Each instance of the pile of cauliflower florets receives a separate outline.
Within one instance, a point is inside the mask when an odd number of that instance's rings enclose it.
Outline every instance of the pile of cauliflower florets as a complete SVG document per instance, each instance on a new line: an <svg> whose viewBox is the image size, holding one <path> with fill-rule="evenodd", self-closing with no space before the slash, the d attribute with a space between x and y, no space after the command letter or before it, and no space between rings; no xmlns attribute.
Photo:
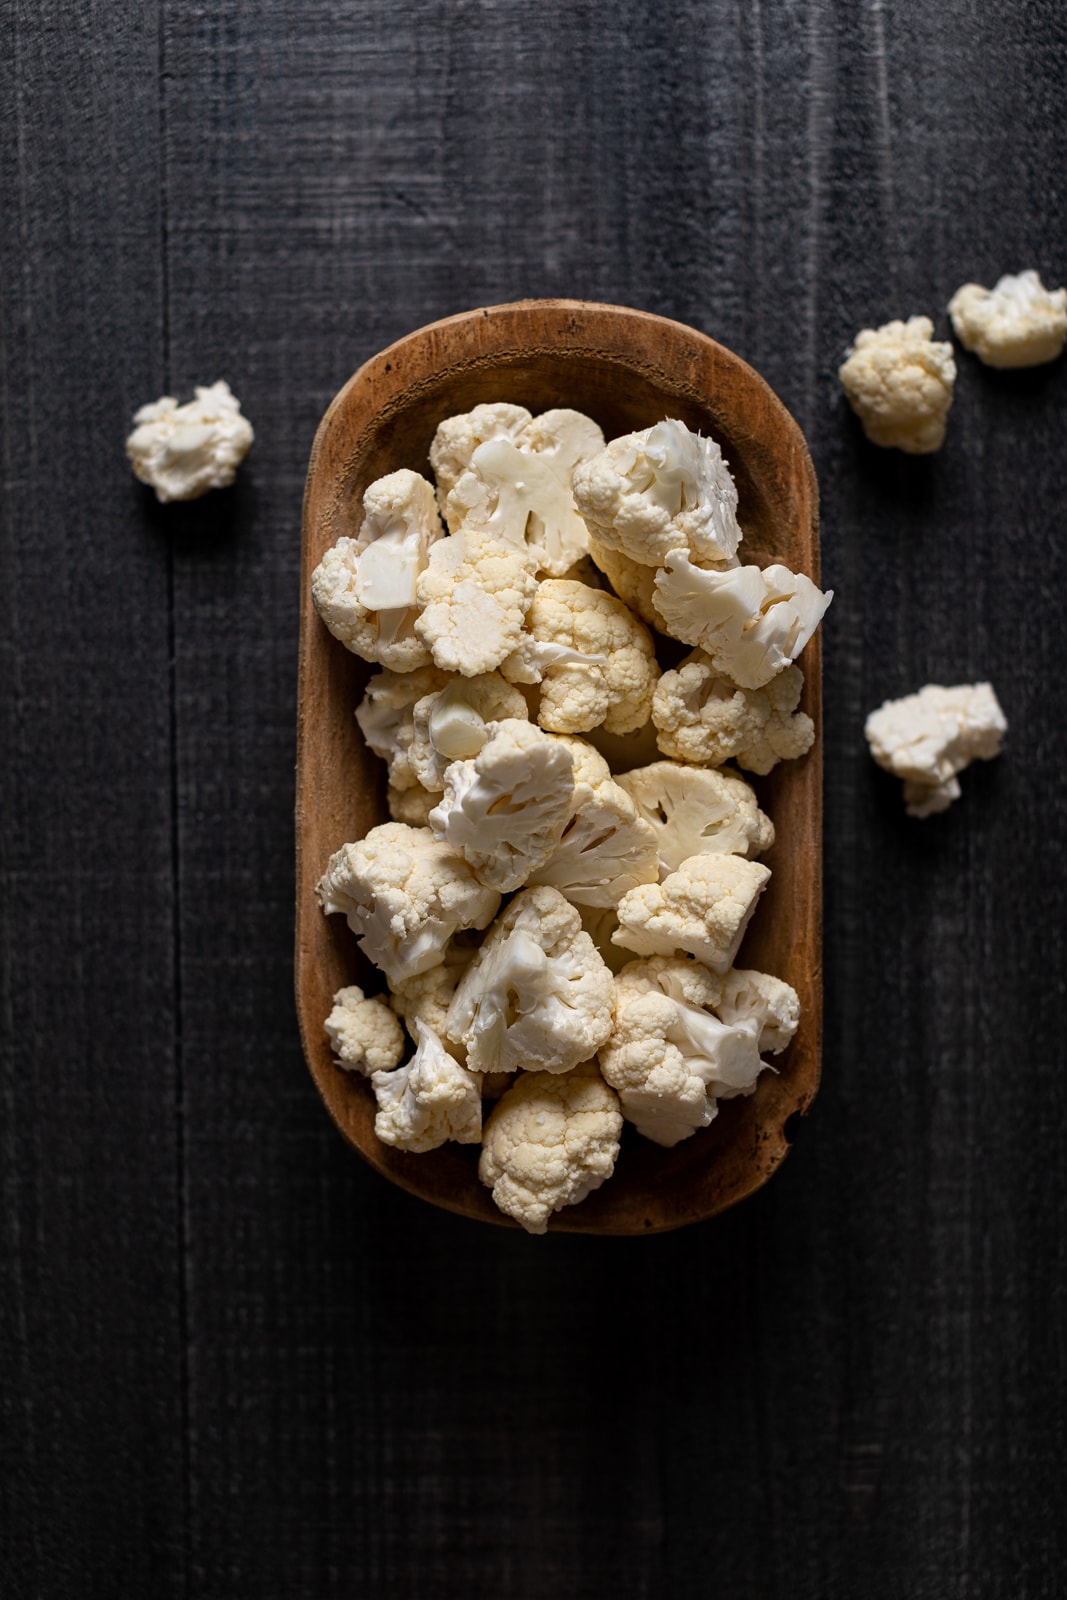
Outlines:
<svg viewBox="0 0 1067 1600"><path fill-rule="evenodd" d="M532 1233L544 1233L551 1213L580 1201L613 1173L624 1118L661 1146L671 1146L712 1122L720 1100L753 1092L766 1055L783 1051L799 1025L799 997L784 980L733 965L769 870L756 859L774 840L773 824L732 762L757 775L808 751L815 735L811 719L797 710L803 677L795 662L832 598L801 573L740 563L736 486L717 445L672 419L610 442L584 414L498 403L441 422L429 454L437 486L407 467L374 482L364 495L362 524L327 552L311 578L314 603L327 628L349 649L378 666L355 713L367 745L387 762L389 821L336 850L317 888L324 912L344 914L364 953L383 972L388 994L370 999L355 985L340 990L325 1025L339 1066L368 1075L377 1103L376 1136L407 1152L482 1142L479 1173L499 1208ZM651 628L693 647L677 666L661 672ZM416 1048L406 1063L405 1027Z"/></svg>

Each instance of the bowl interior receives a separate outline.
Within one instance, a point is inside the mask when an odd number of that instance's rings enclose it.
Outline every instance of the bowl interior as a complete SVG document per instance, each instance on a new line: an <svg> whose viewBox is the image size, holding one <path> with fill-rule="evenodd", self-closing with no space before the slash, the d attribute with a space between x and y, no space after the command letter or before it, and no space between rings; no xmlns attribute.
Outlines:
<svg viewBox="0 0 1067 1600"><path fill-rule="evenodd" d="M371 669L328 635L310 603L310 574L328 546L360 526L362 493L374 479L403 466L431 475L427 452L440 419L495 399L523 404L533 413L566 406L591 415L609 439L672 415L718 440L738 483L743 561L779 560L818 579L817 505L813 469L799 429L761 378L731 353L695 331L640 312L569 302L528 302L466 314L412 334L362 367L339 394L321 423L310 462L304 514L297 804L297 1002L307 1061L328 1109L347 1138L387 1177L436 1204L509 1226L476 1176L478 1148L449 1145L423 1156L401 1153L380 1144L373 1134L374 1098L368 1083L333 1066L323 1024L336 989L352 981L375 993L384 986L340 916L323 917L313 887L333 851L387 818L383 765L363 745L353 714ZM818 1085L821 1028L821 741L806 757L753 782L777 829L776 845L762 858L772 872L737 962L786 978L799 992L804 1013L797 1037L750 1097L724 1103L711 1127L664 1151L626 1129L615 1176L581 1205L556 1214L549 1231L645 1232L676 1226L722 1210L765 1181L787 1152L794 1116L805 1113ZM803 707L819 721L819 634L800 658L806 680Z"/></svg>

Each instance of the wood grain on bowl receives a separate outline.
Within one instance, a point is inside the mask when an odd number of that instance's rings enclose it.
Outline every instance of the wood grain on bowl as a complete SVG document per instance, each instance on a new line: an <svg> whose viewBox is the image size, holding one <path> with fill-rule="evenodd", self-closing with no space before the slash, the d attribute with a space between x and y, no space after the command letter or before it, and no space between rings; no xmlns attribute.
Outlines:
<svg viewBox="0 0 1067 1600"><path fill-rule="evenodd" d="M369 1083L334 1066L323 1024L337 988L356 981L373 993L384 987L340 916L324 917L314 887L333 851L386 819L383 764L364 747L353 713L372 668L345 650L322 626L310 599L310 575L330 544L359 528L362 493L376 478L404 466L430 475L426 456L438 422L488 400L519 402L535 414L552 407L573 407L596 419L608 439L672 416L718 440L738 484L743 560L763 565L775 558L819 581L817 493L811 458L796 422L756 372L728 350L693 329L638 310L550 299L479 309L419 329L367 362L339 392L319 426L309 464L303 519L297 791L296 994L304 1051L317 1088L342 1134L385 1176L428 1201L466 1215L509 1226L477 1178L478 1148L452 1145L418 1156L382 1145L373 1134L375 1102ZM673 1228L720 1212L763 1184L786 1156L797 1119L808 1111L819 1081L822 1001L820 640L817 632L799 660L806 676L802 707L816 720L816 743L806 758L782 763L755 786L777 829L776 843L763 859L773 872L742 947L738 965L769 971L789 981L799 993L803 1013L798 1035L749 1097L724 1102L713 1125L666 1151L626 1131L614 1177L585 1201L554 1215L549 1230L633 1234Z"/></svg>

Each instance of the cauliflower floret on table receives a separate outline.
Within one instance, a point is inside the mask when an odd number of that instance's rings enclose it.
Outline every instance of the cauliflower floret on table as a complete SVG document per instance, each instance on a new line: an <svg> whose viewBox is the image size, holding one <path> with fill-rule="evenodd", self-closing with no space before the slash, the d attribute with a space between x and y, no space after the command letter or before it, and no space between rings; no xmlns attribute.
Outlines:
<svg viewBox="0 0 1067 1600"><path fill-rule="evenodd" d="M479 1171L480 1180L491 1189L495 1204L531 1234L545 1234L550 1216L565 1207L578 1204L613 1174L623 1122L617 1096L591 1064L563 1076L533 1071L523 1073L501 1098L486 1122Z"/></svg>
<svg viewBox="0 0 1067 1600"><path fill-rule="evenodd" d="M437 836L462 853L479 880L505 893L517 888L554 853L570 812L574 788L572 756L566 744L520 718L489 724L489 739L474 760L452 762L445 771L443 796L430 814L430 823Z"/></svg>
<svg viewBox="0 0 1067 1600"><path fill-rule="evenodd" d="M1058 358L1067 342L1067 288L1047 291L1035 270L1027 270L1015 275L1003 275L991 291L973 282L961 286L947 306L957 339L985 363L995 368L1012 369L1044 364Z"/></svg>
<svg viewBox="0 0 1067 1600"><path fill-rule="evenodd" d="M353 985L341 988L333 997L333 1008L325 1022L325 1030L330 1039L335 1059L339 1066L366 1075L395 1068L402 1058L404 1051L404 1034L396 1016L385 1001L379 998L366 998L361 987Z"/></svg>
<svg viewBox="0 0 1067 1600"><path fill-rule="evenodd" d="M602 724L609 733L624 734L648 722L654 689L659 673L648 629L615 596L572 580L543 580L526 616L524 635L516 651L502 662L501 671L510 681L541 684L538 720L542 727L560 733L583 732Z"/></svg>
<svg viewBox="0 0 1067 1600"><path fill-rule="evenodd" d="M717 1111L716 1100L752 1092L764 1063L759 1056L759 1023L752 1017L728 1023L711 1012L721 999L722 981L697 962L681 958L655 957L625 965L616 980L616 1018L611 1037L598 1056L604 1078L619 1094L623 1113L642 1135L663 1146L671 1147L711 1122Z"/></svg>
<svg viewBox="0 0 1067 1600"><path fill-rule="evenodd" d="M754 790L736 774L664 761L620 775L618 782L631 798L639 815L653 828L661 873L667 874L678 869L683 861L707 852L754 856L771 847L775 837L772 820L760 810Z"/></svg>
<svg viewBox="0 0 1067 1600"><path fill-rule="evenodd" d="M427 647L416 637L414 626L420 603L417 583L435 545L445 542L432 486L418 474L403 468L372 483L363 496L364 518L357 538L343 536L326 553L312 575L312 597L318 613L331 633L356 655L402 673L428 665L430 657Z"/></svg>
<svg viewBox="0 0 1067 1600"><path fill-rule="evenodd" d="M500 895L477 880L461 853L433 837L429 830L392 822L373 828L360 842L344 844L331 858L316 891L325 914L343 913L364 952L384 973L392 986L442 962L447 942L461 929L487 927L499 909Z"/></svg>
<svg viewBox="0 0 1067 1600"><path fill-rule="evenodd" d="M614 1000L613 978L589 936L582 928L579 913L558 890L548 886L527 889L518 894L491 929L457 987L444 1029L448 1038L466 1047L469 1067L475 1072L512 1072L523 1069L565 1074L594 1054L610 1033Z"/></svg>
<svg viewBox="0 0 1067 1600"><path fill-rule="evenodd" d="M139 409L133 419L135 425L126 442L126 451L138 479L151 486L160 502L193 500L213 489L230 486L255 437L251 425L241 412L241 405L224 380L208 387L197 387L195 400L179 407L175 397L166 396Z"/></svg>
<svg viewBox="0 0 1067 1600"><path fill-rule="evenodd" d="M492 671L520 644L524 619L536 592L536 560L531 552L493 537L488 531L472 526L436 543L418 582L418 601L422 609L415 623L415 632L439 668L471 677Z"/></svg>
<svg viewBox="0 0 1067 1600"><path fill-rule="evenodd" d="M908 453L929 453L939 449L944 440L947 414L952 402L956 370L950 342L933 341L933 323L928 317L918 316L905 321L894 320L876 329L864 329L857 335L838 374L850 405L859 418L868 439L877 446L897 448Z"/></svg>
<svg viewBox="0 0 1067 1600"><path fill-rule="evenodd" d="M733 561L742 535L737 522L737 489L717 443L690 430L680 420L666 419L649 428L614 439L603 452L575 469L574 498L596 542L604 549L617 551L635 562L654 567L661 565L670 551L685 547L698 560L716 563Z"/></svg>
<svg viewBox="0 0 1067 1600"><path fill-rule="evenodd" d="M533 419L531 413L523 406L501 402L480 404L471 411L444 419L439 425L429 451L429 458L437 484L439 502L444 515L447 498L464 472L469 468L473 454L480 445L494 439L519 440Z"/></svg>
<svg viewBox="0 0 1067 1600"><path fill-rule="evenodd" d="M724 1022L731 1024L753 1020L758 1026L758 1050L778 1055L787 1047L796 1033L800 1018L800 1002L796 991L785 981L772 975L753 970L732 969L723 977L722 998L714 1007Z"/></svg>
<svg viewBox="0 0 1067 1600"><path fill-rule="evenodd" d="M759 689L794 661L814 633L833 597L833 591L822 592L805 574L795 574L780 562L765 567L739 566L721 572L696 567L683 549L670 552L655 579L657 603L674 637L704 650L715 668L742 688Z"/></svg>
<svg viewBox="0 0 1067 1600"><path fill-rule="evenodd" d="M410 1063L391 1072L374 1072L371 1081L379 1108L375 1121L375 1135L383 1142L400 1149L420 1153L432 1150L451 1140L465 1145L480 1142L482 1125L480 1081L449 1054L439 1036L420 1018L415 1019L417 1049Z"/></svg>
<svg viewBox="0 0 1067 1600"><path fill-rule="evenodd" d="M803 687L803 672L794 664L785 667L760 689L744 689L720 673L704 651L695 650L674 669L661 674L653 696L652 720L658 732L658 746L664 754L684 762L717 766L732 758L743 768L764 776L781 760L798 758L811 748L815 734L813 719L796 710Z"/></svg>
<svg viewBox="0 0 1067 1600"><path fill-rule="evenodd" d="M620 925L613 942L642 956L672 955L685 950L715 972L725 972L731 966L759 897L772 875L767 867L736 855L708 854L687 859L659 884L643 885L628 892L620 902L617 913Z"/></svg>
<svg viewBox="0 0 1067 1600"><path fill-rule="evenodd" d="M520 435L510 438L497 435L476 447L468 465L445 500L445 516L452 531L479 527L495 538L530 552L540 570L558 578L583 557L588 547L588 530L574 503L570 484L576 465L604 448L603 436L597 425L581 413L560 408L533 418Z"/></svg>
<svg viewBox="0 0 1067 1600"><path fill-rule="evenodd" d="M368 747L387 763L390 783L396 790L406 790L418 785L419 780L410 763L409 753L414 731L414 710L419 701L441 690L451 681L449 675L430 665L411 672L398 672L385 668L370 676L361 701L355 712L355 717Z"/></svg>
<svg viewBox="0 0 1067 1600"><path fill-rule="evenodd" d="M991 685L987 682L950 687L928 684L915 694L887 701L866 719L865 734L873 757L880 766L904 780L907 813L921 818L946 809L961 793L956 776L974 759L990 760L998 754L1008 724Z"/></svg>
<svg viewBox="0 0 1067 1600"><path fill-rule="evenodd" d="M424 694L413 708L412 729L408 758L413 777L426 789L439 793L444 789L444 772L453 761L471 759L478 755L489 738L488 724L509 719L529 720L526 702L522 693L497 673L487 673L468 678L452 678L443 689Z"/></svg>

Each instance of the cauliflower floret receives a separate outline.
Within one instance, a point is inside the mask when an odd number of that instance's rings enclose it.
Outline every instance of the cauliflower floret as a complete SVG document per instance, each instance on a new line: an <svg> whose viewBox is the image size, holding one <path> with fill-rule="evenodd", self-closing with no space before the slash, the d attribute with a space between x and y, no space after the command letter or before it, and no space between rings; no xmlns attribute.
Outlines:
<svg viewBox="0 0 1067 1600"><path fill-rule="evenodd" d="M600 547L617 550L634 561L653 567L661 565L670 551L685 547L698 561L733 562L742 535L737 522L737 489L717 443L690 430L680 420L666 419L649 428L613 440L604 451L574 471L574 499Z"/></svg>
<svg viewBox="0 0 1067 1600"><path fill-rule="evenodd" d="M570 812L574 787L572 757L565 744L524 720L508 719L489 725L489 738L476 759L454 762L446 769L443 796L429 817L436 835L463 853L478 879L505 893L518 887L554 852Z"/></svg>
<svg viewBox="0 0 1067 1600"><path fill-rule="evenodd" d="M732 758L745 769L765 776L780 760L800 757L813 745L815 733L811 717L796 710L803 687L803 675L799 666L788 665L760 689L744 689L719 673L707 653L698 649L660 677L653 697L652 720L658 732L659 749L676 760L717 766Z"/></svg>
<svg viewBox="0 0 1067 1600"><path fill-rule="evenodd" d="M866 719L865 732L874 760L886 770L905 780L905 803L910 815L923 817L945 809L961 793L955 777L974 759L990 760L998 754L1008 725L990 683L947 687L927 684L915 694L886 702Z"/></svg>
<svg viewBox="0 0 1067 1600"><path fill-rule="evenodd" d="M674 637L704 649L715 667L743 688L758 689L787 667L808 643L833 597L833 591L822 592L805 574L795 574L782 564L774 563L765 568L741 565L725 571L704 570L694 565L685 550L670 551L656 577L657 602Z"/></svg>
<svg viewBox="0 0 1067 1600"><path fill-rule="evenodd" d="M420 1153L432 1150L451 1140L464 1145L480 1142L482 1127L480 1082L447 1052L439 1036L418 1017L414 1023L418 1044L411 1062L393 1072L374 1072L371 1081L379 1107L375 1122L375 1134L382 1142L403 1150Z"/></svg>
<svg viewBox="0 0 1067 1600"><path fill-rule="evenodd" d="M1029 367L1049 362L1059 357L1067 340L1067 289L1045 290L1036 271L1026 270L1017 275L1003 275L991 291L972 282L961 286L947 306L957 338L986 364L1000 369Z"/></svg>
<svg viewBox="0 0 1067 1600"><path fill-rule="evenodd" d="M733 855L708 854L689 858L657 885L643 885L628 892L618 906L619 929L613 942L640 955L672 955L687 950L714 971L725 972L731 966L758 899L771 875L764 865Z"/></svg>
<svg viewBox="0 0 1067 1600"><path fill-rule="evenodd" d="M558 890L547 886L528 889L518 894L493 926L457 987L446 1022L446 1036L466 1047L471 1071L483 1072L531 1070L563 1074L592 1057L611 1031L614 997L612 977L591 939L582 928L579 913Z"/></svg>
<svg viewBox="0 0 1067 1600"><path fill-rule="evenodd" d="M495 439L519 440L532 420L532 414L524 407L507 403L480 404L470 412L444 419L439 425L429 451L429 458L437 482L439 504L444 515L448 496L461 476L470 466L472 456L480 445Z"/></svg>
<svg viewBox="0 0 1067 1600"><path fill-rule="evenodd" d="M396 790L407 790L417 785L419 781L410 763L409 752L412 741L414 708L420 700L441 690L451 681L449 675L432 666L425 666L413 672L399 672L383 669L371 675L355 717L368 747L387 763L390 783Z"/></svg>
<svg viewBox="0 0 1067 1600"><path fill-rule="evenodd" d="M770 818L759 809L756 796L748 784L735 774L663 761L620 775L618 782L634 802L638 813L654 829L661 873L676 871L684 860L707 852L756 856L774 843L774 828Z"/></svg>
<svg viewBox="0 0 1067 1600"><path fill-rule="evenodd" d="M649 719L658 670L649 632L621 601L606 592L569 580L543 580L526 616L524 640L517 651L502 662L501 673L514 682L541 682L539 725L560 733L581 732L603 724L609 733L625 733L644 725Z"/></svg>
<svg viewBox="0 0 1067 1600"><path fill-rule="evenodd" d="M950 342L934 342L932 320L918 315L905 322L896 319L876 329L864 329L857 335L838 373L851 407L859 417L867 437L878 446L898 448L908 453L929 453L939 449L944 439L947 414L952 402L956 370Z"/></svg>
<svg viewBox="0 0 1067 1600"><path fill-rule="evenodd" d="M362 988L352 985L340 989L333 997L333 1007L325 1023L325 1030L330 1039L338 1066L367 1075L396 1068L404 1053L404 1031L390 1007L380 998L365 998Z"/></svg>
<svg viewBox="0 0 1067 1600"><path fill-rule="evenodd" d="M446 945L441 964L415 976L390 985L392 1009L402 1018L413 1038L415 1021L420 1018L436 1033L444 1035L447 1014L456 989L478 947L476 935L461 931Z"/></svg>
<svg viewBox="0 0 1067 1600"><path fill-rule="evenodd" d="M754 970L731 969L723 979L721 1000L714 1005L723 1022L731 1024L754 1020L758 1027L758 1049L778 1055L787 1047L796 1033L800 1018L800 1002L796 991L782 979Z"/></svg>
<svg viewBox="0 0 1067 1600"><path fill-rule="evenodd" d="M655 584L656 568L633 560L628 556L601 543L594 535L590 534L589 553L596 565L607 578L620 599L649 626L666 633L666 624L655 603Z"/></svg>
<svg viewBox="0 0 1067 1600"><path fill-rule="evenodd" d="M429 663L429 652L413 632L419 604L418 581L433 548L444 541L432 486L418 474L404 468L373 482L363 496L364 518L357 538L343 537L326 553L312 576L312 599L327 629L353 653L398 672L411 672Z"/></svg>
<svg viewBox="0 0 1067 1600"><path fill-rule="evenodd" d="M444 512L451 529L483 528L494 538L531 551L540 570L559 577L582 558L588 547L588 531L575 506L570 484L576 465L604 448L603 434L594 422L577 411L555 409L532 420L517 439L495 437L476 447L469 464L448 495Z"/></svg>
<svg viewBox="0 0 1067 1600"><path fill-rule="evenodd" d="M562 1077L540 1072L524 1072L498 1103L486 1122L479 1172L480 1181L492 1189L495 1204L531 1234L544 1234L551 1213L581 1201L613 1174L623 1122L616 1095L591 1065Z"/></svg>
<svg viewBox="0 0 1067 1600"><path fill-rule="evenodd" d="M387 808L391 820L404 823L417 828L428 828L430 813L439 797L417 783L410 788L400 789L389 783L386 794Z"/></svg>
<svg viewBox="0 0 1067 1600"><path fill-rule="evenodd" d="M444 772L453 761L475 758L489 738L488 723L509 719L529 720L526 702L521 692L508 683L497 673L487 673L468 678L453 678L442 691L425 694L414 707L409 762L413 775L424 788L439 793L444 789Z"/></svg>
<svg viewBox="0 0 1067 1600"><path fill-rule="evenodd" d="M167 396L140 408L133 419L135 425L125 444L136 477L153 488L160 502L192 500L211 490L230 485L254 438L253 430L225 380L208 387L196 387L196 399L180 407L174 397Z"/></svg>
<svg viewBox="0 0 1067 1600"><path fill-rule="evenodd" d="M721 982L699 963L675 958L655 957L626 965L616 980L616 1019L612 1034L599 1056L604 1079L618 1091L624 1116L646 1137L663 1146L671 1147L711 1122L717 1111L716 1099L751 1093L764 1063L759 1057L758 1022L752 1018L728 1024L710 1012L721 996Z"/></svg>
<svg viewBox="0 0 1067 1600"><path fill-rule="evenodd" d="M391 986L441 963L448 940L462 928L485 928L499 910L500 894L478 882L461 853L435 838L429 830L392 822L373 828L361 842L344 844L331 858L316 891L325 914L343 913L366 956L383 970Z"/></svg>
<svg viewBox="0 0 1067 1600"><path fill-rule="evenodd" d="M581 804L572 806L572 814L550 859L527 878L530 885L549 884L561 890L570 901L583 905L614 907L623 893L640 884L654 882L657 876L656 835L649 822L640 817L629 793L610 778L605 778Z"/></svg>
<svg viewBox="0 0 1067 1600"><path fill-rule="evenodd" d="M496 539L483 529L471 527L438 542L430 552L430 559L418 582L418 600L422 609L414 629L439 668L471 677L494 670L520 643L524 618L536 592L536 559L531 552Z"/></svg>

